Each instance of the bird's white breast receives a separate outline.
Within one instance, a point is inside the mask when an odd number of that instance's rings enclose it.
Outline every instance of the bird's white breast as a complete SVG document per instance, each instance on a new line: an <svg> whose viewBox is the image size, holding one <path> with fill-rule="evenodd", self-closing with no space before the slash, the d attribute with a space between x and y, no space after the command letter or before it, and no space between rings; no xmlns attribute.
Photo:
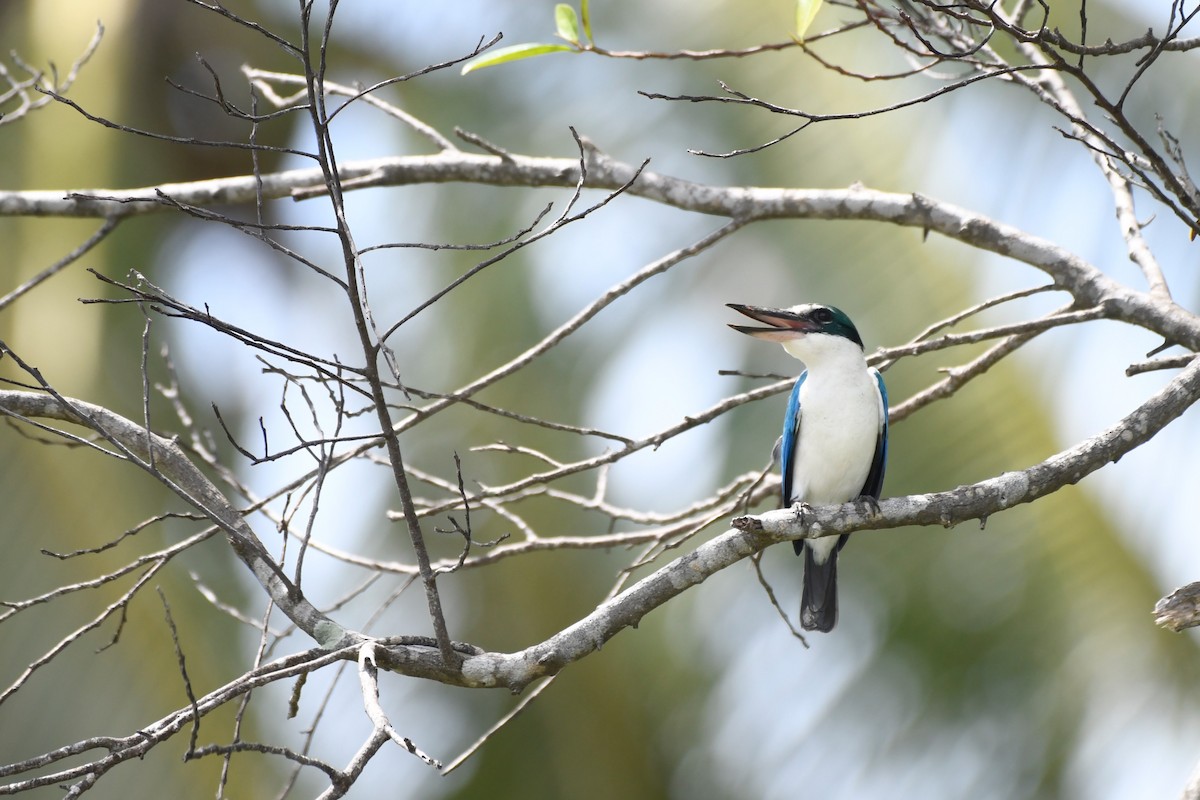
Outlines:
<svg viewBox="0 0 1200 800"><path fill-rule="evenodd" d="M858 496L864 485L872 463L878 437L881 401L873 376L859 356L858 363L809 364L809 374L800 392L801 424L793 462L791 493L793 500L817 504L846 502Z"/></svg>

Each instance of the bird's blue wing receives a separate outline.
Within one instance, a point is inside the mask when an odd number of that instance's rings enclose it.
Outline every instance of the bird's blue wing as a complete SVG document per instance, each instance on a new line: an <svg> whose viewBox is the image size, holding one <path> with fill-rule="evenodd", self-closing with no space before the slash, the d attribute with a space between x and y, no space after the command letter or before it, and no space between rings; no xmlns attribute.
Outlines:
<svg viewBox="0 0 1200 800"><path fill-rule="evenodd" d="M791 491L793 467L796 446L799 435L801 418L800 399L800 393L801 387L807 377L807 369L799 377L794 385L787 404L784 418L781 442L781 458L780 462L782 483L781 490L783 507L788 507L792 504Z"/></svg>
<svg viewBox="0 0 1200 800"><path fill-rule="evenodd" d="M881 493L886 465L888 442L888 397L886 387L881 374L872 367L871 371L877 383L881 402L881 409L877 442L872 464L865 483L862 490L861 495L878 499Z"/></svg>

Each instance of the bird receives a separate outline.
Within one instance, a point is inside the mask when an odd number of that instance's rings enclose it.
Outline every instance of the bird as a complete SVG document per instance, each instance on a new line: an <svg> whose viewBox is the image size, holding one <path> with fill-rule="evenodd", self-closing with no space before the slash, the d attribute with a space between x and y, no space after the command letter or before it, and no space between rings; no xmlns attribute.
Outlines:
<svg viewBox="0 0 1200 800"><path fill-rule="evenodd" d="M728 307L769 327L730 325L734 330L762 340L779 343L788 354L803 362L805 368L793 386L786 408L781 439L778 445L783 507L865 501L877 509L883 483L888 449L888 397L882 375L867 364L861 335L847 314L834 306L809 303L781 309L729 303ZM796 554L805 556L800 621L804 630L830 632L838 620L837 559L849 536L836 536L792 541Z"/></svg>

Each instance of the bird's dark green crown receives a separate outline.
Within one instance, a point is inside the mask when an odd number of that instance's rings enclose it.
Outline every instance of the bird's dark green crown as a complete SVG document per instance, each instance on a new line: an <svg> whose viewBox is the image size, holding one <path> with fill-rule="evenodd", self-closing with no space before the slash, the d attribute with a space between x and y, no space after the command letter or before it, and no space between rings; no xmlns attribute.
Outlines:
<svg viewBox="0 0 1200 800"><path fill-rule="evenodd" d="M822 333L839 336L853 341L863 348L863 342L859 333L847 314L836 307L816 304L803 305L792 308L799 316L806 318L816 325Z"/></svg>

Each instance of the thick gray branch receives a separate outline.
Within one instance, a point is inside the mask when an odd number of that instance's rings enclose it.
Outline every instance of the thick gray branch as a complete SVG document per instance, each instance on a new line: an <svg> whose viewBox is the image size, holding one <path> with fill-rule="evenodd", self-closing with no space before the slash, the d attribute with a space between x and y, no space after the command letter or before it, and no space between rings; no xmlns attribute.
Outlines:
<svg viewBox="0 0 1200 800"><path fill-rule="evenodd" d="M856 503L808 508L802 516L788 508L733 520L737 528L720 535L666 565L608 601L587 616L543 642L513 654L479 653L464 659L461 676L452 682L478 687L505 687L518 692L535 679L553 674L594 651L626 627L636 627L646 614L717 572L770 545L793 539L837 535L860 530L934 524L948 526L972 519L984 520L1000 511L1036 500L1080 479L1145 443L1200 398L1200 364L1197 360L1176 376L1167 386L1113 426L1029 468L943 492L886 499L879 503L879 513ZM379 651L380 662L398 671L443 679L447 676L437 669L436 650L409 648Z"/></svg>
<svg viewBox="0 0 1200 800"><path fill-rule="evenodd" d="M1200 582L1193 582L1177 589L1167 596L1159 600L1154 609L1155 623L1175 632L1200 625Z"/></svg>
<svg viewBox="0 0 1200 800"><path fill-rule="evenodd" d="M1141 325L1193 350L1200 349L1200 320L1174 303L1126 288L1075 254L1051 242L973 212L917 194L888 193L857 187L839 190L709 186L644 170L627 190L631 194L681 209L744 221L785 218L874 220L936 232L971 246L1003 255L1043 270L1082 307L1104 306L1114 318ZM425 156L401 156L340 164L341 177L355 189L425 183L463 182L504 186L575 188L579 177L579 163L576 159L485 155L454 151ZM0 216L122 217L176 208L176 203L199 206L254 204L258 185L253 175L125 190L0 192ZM637 168L611 158L586 142L588 188L616 190L633 181ZM323 191L324 177L318 168L264 174L261 179L262 193L268 199Z"/></svg>

